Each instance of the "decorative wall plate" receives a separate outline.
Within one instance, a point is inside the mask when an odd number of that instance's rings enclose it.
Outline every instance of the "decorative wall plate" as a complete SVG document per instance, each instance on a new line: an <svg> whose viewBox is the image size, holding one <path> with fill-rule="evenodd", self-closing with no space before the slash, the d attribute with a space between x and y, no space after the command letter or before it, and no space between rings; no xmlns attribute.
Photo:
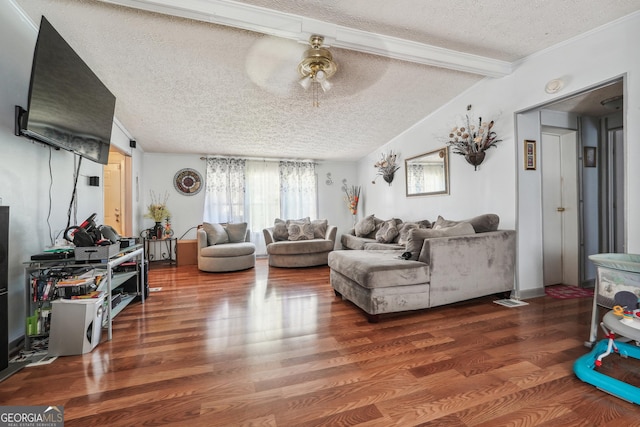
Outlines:
<svg viewBox="0 0 640 427"><path fill-rule="evenodd" d="M188 196L197 194L201 190L203 185L202 181L202 177L199 172L193 169L189 168L179 170L174 177L174 186L176 190L180 193Z"/></svg>

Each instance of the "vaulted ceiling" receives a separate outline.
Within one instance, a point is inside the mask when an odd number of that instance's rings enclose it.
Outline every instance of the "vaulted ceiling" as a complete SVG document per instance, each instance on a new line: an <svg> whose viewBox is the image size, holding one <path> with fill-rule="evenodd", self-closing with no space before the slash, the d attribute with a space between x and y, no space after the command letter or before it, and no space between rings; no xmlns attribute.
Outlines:
<svg viewBox="0 0 640 427"><path fill-rule="evenodd" d="M638 0L535 0L525 1L503 0L348 0L243 0L13 0L37 26L43 14L117 97L116 116L146 152L234 155L252 157L273 157L354 160L369 154L482 79L508 75L523 58L640 10ZM296 67L312 33L323 35L339 67L330 91L319 94L319 108L312 105L312 93L298 85Z"/></svg>

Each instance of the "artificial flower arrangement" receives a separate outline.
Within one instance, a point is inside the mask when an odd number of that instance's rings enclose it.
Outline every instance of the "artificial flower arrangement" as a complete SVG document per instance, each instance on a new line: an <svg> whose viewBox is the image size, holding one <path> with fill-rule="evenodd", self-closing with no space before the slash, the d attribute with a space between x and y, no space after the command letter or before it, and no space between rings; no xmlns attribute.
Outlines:
<svg viewBox="0 0 640 427"><path fill-rule="evenodd" d="M345 198L348 208L351 214L355 216L357 213L358 205L360 197L360 193L361 187L359 186L347 186L346 179L343 182L342 190L344 191L346 195Z"/></svg>
<svg viewBox="0 0 640 427"><path fill-rule="evenodd" d="M383 153L380 160L374 164L374 167L378 169L377 175L382 176L385 181L390 185L393 180L395 172L401 167L396 164L397 156L391 149L386 155ZM374 184L377 177L371 182Z"/></svg>
<svg viewBox="0 0 640 427"><path fill-rule="evenodd" d="M473 125L469 116L466 114L466 126L454 127L449 134L449 139L447 143L453 147L453 153L465 156L465 159L476 168L484 159L486 150L497 145L496 143L502 141L497 138L496 132L492 130L495 121L486 122L479 118L477 126Z"/></svg>
<svg viewBox="0 0 640 427"><path fill-rule="evenodd" d="M169 196L166 191L162 199L156 195L152 190L151 193L151 203L148 207L148 211L145 215L146 218L151 218L157 223L161 221L170 217L170 213L166 206L167 201Z"/></svg>

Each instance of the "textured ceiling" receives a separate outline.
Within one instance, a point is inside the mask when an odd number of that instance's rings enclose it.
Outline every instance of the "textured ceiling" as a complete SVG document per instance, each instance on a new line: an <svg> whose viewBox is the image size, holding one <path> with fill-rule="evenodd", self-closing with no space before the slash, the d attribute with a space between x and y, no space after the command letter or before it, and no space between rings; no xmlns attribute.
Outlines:
<svg viewBox="0 0 640 427"><path fill-rule="evenodd" d="M298 158L353 160L366 156L483 78L479 75L409 62L335 47L330 48L340 69L332 79L333 89L320 95L320 108L312 107L311 91L304 91L297 83L296 66L306 45L294 41L236 28L90 0L14 0L36 24L43 14L117 97L116 116L146 152L183 153ZM539 1L485 0L481 3L464 0L398 0L391 2L379 0L306 0L250 0L239 2L368 32L505 61L512 62L640 9L638 0L620 0L603 5L602 0ZM208 0L191 0L185 3L204 3ZM163 2L183 5L176 0Z"/></svg>

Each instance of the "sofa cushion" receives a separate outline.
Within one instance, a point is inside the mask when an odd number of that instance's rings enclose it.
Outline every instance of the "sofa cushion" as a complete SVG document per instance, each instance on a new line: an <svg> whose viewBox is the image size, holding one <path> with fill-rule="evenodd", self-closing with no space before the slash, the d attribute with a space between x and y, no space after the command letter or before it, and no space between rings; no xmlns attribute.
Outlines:
<svg viewBox="0 0 640 427"><path fill-rule="evenodd" d="M395 241L399 244L404 245L407 243L409 232L410 230L420 228L429 228L431 224L428 220L424 220L417 222L407 222L403 223L398 226L398 237Z"/></svg>
<svg viewBox="0 0 640 427"><path fill-rule="evenodd" d="M396 250L405 251L405 245L401 245L397 243L380 243L376 241L371 242L364 242L363 249L367 251L384 250Z"/></svg>
<svg viewBox="0 0 640 427"><path fill-rule="evenodd" d="M310 222L310 217L303 217L305 218L295 219L289 219L285 221L285 222L287 226L288 227L290 223L295 222ZM277 220L275 221L283 221L281 220L275 219Z"/></svg>
<svg viewBox="0 0 640 427"><path fill-rule="evenodd" d="M274 224L273 233L273 237L275 241L281 241L288 240L289 237L286 222L280 219L276 219Z"/></svg>
<svg viewBox="0 0 640 427"><path fill-rule="evenodd" d="M246 237L247 231L247 222L241 223L228 223L223 225L228 235L229 241L231 243L237 243L244 242Z"/></svg>
<svg viewBox="0 0 640 427"><path fill-rule="evenodd" d="M271 243L267 247L267 251L269 255L297 255L332 251L334 247L334 241L323 239L314 239L312 240L284 241Z"/></svg>
<svg viewBox="0 0 640 427"><path fill-rule="evenodd" d="M400 258L401 251L334 251L329 254L329 267L356 282L361 286L369 289L393 287L410 285L425 284L429 282L429 268L427 264L415 261L408 261Z"/></svg>
<svg viewBox="0 0 640 427"><path fill-rule="evenodd" d="M357 222L354 228L356 237L365 237L375 230L376 222L375 224L374 216L373 214L363 218Z"/></svg>
<svg viewBox="0 0 640 427"><path fill-rule="evenodd" d="M288 238L289 241L310 240L314 238L314 232L313 227L310 222L294 221L289 221L288 230L289 237Z"/></svg>
<svg viewBox="0 0 640 427"><path fill-rule="evenodd" d="M229 237L227 232L225 228L221 224L215 223L211 223L203 222L202 228L206 232L207 236L207 243L210 247L212 245L228 243L229 241Z"/></svg>
<svg viewBox="0 0 640 427"><path fill-rule="evenodd" d="M366 243L376 243L375 239L371 239L364 237L358 237L352 234L342 234L341 239L341 243L343 247L347 249L358 250L363 250Z"/></svg>
<svg viewBox="0 0 640 427"><path fill-rule="evenodd" d="M433 226L434 229L438 229L453 226L461 222L466 222L471 224L476 233L480 233L492 231L497 231L499 224L499 216L495 214L485 214L461 221L446 220L440 215Z"/></svg>
<svg viewBox="0 0 640 427"><path fill-rule="evenodd" d="M200 249L200 255L204 257L214 257L218 258L223 257L235 257L254 254L255 250L255 245L250 242L243 242L239 243L230 243L210 246Z"/></svg>
<svg viewBox="0 0 640 427"><path fill-rule="evenodd" d="M392 242L398 234L398 229L396 225L396 221L392 218L391 220L385 221L378 231L376 233L376 241L380 243L388 243Z"/></svg>
<svg viewBox="0 0 640 427"><path fill-rule="evenodd" d="M406 246L406 251L411 253L411 260L417 260L419 256L425 239L475 234L474 229L471 224L465 222L461 222L451 227L436 229L412 229L409 233L408 240Z"/></svg>
<svg viewBox="0 0 640 427"><path fill-rule="evenodd" d="M327 229L328 227L328 222L327 218L322 220L315 220L311 221L314 233L314 238L323 239L325 238Z"/></svg>

